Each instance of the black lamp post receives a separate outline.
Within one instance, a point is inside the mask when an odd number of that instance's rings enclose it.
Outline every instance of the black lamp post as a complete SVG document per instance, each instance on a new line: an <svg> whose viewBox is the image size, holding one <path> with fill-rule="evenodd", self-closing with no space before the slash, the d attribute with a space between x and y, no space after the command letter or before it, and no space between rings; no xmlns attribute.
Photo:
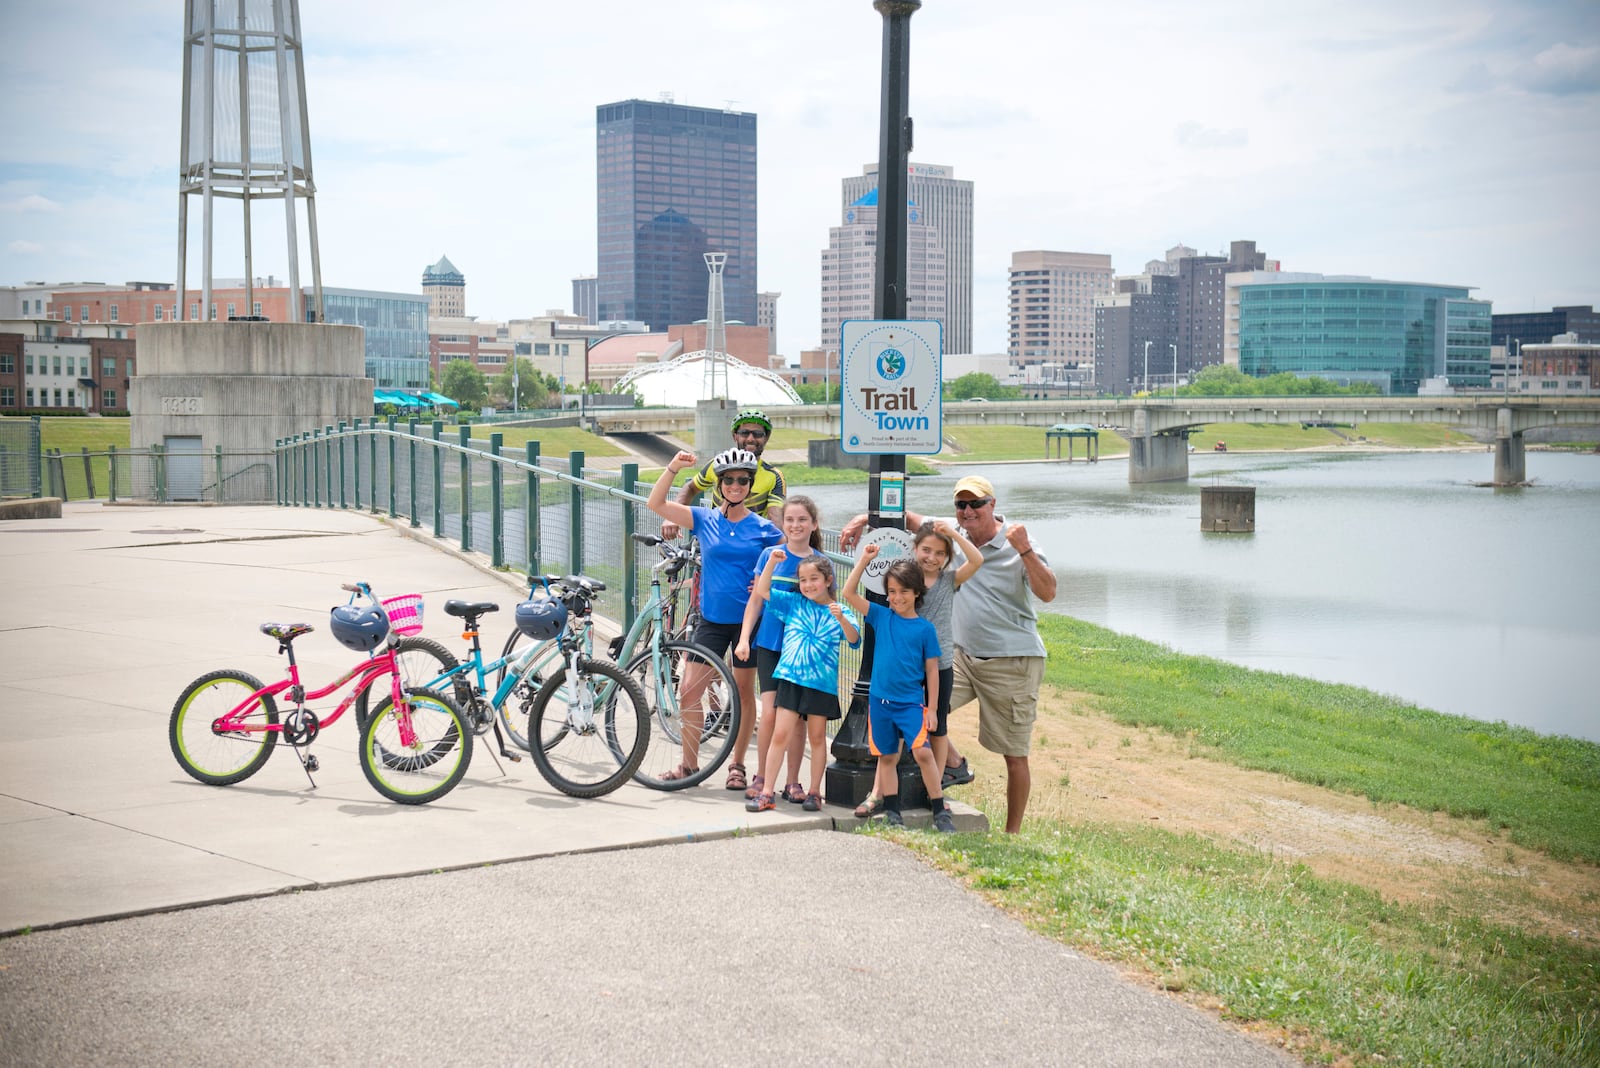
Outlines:
<svg viewBox="0 0 1600 1068"><path fill-rule="evenodd" d="M912 142L912 121L908 114L910 17L922 6L920 0L874 0L874 8L883 18L877 232L875 266L874 319L905 320L907 308L907 171ZM871 791L877 762L869 753L867 700L874 650L873 632L865 628L861 666L848 709L831 749L835 759L826 772L826 794L830 803L855 805ZM884 473L897 473L896 481L903 486L906 459L901 454L874 454L870 461L868 505L869 527L893 526L904 530L904 511L882 514L882 486ZM901 804L926 804L926 792L912 762L909 775L901 768Z"/></svg>

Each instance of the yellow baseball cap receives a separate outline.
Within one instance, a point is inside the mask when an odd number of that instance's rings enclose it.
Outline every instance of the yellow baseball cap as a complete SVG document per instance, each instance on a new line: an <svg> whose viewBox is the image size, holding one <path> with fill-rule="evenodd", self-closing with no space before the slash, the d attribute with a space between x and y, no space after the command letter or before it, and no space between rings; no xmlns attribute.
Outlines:
<svg viewBox="0 0 1600 1068"><path fill-rule="evenodd" d="M964 492L968 492L977 497L995 497L995 492L991 483L981 476L969 475L958 480L954 488L954 495L959 495Z"/></svg>

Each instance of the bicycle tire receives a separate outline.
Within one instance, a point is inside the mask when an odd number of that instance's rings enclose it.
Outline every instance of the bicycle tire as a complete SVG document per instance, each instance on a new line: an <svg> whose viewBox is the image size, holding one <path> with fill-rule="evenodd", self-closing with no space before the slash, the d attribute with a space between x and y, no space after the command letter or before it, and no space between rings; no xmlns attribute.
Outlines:
<svg viewBox="0 0 1600 1068"><path fill-rule="evenodd" d="M265 685L247 672L225 669L204 674L187 685L174 704L169 721L169 742L174 757L187 774L203 783L220 786L238 783L258 772L270 757L280 732L273 730L219 733L213 728L216 720L239 706ZM275 726L280 722L273 696L263 693L258 700L258 708L245 714L245 719L254 725Z"/></svg>
<svg viewBox="0 0 1600 1068"><path fill-rule="evenodd" d="M551 785L567 795L583 798L601 797L619 788L635 774L646 755L650 740L650 713L643 693L621 668L609 661L578 659L576 680L569 682L565 668L550 675L538 692L529 718L528 737L542 741L530 750L534 765ZM589 702L589 722L584 725L582 710L574 707L574 699L580 695Z"/></svg>
<svg viewBox="0 0 1600 1068"><path fill-rule="evenodd" d="M691 788L714 774L729 757L736 737L741 713L738 690L729 667L703 647L690 642L668 641L661 643L659 656L649 648L631 658L624 671L641 688L650 710L650 745L634 780L659 791ZM704 704L712 705L705 712L697 748L698 762L696 770L680 780L661 777L684 763L679 685L686 664L700 664L711 678Z"/></svg>
<svg viewBox="0 0 1600 1068"><path fill-rule="evenodd" d="M512 743L526 751L532 750L526 728L535 698L544 681L544 671L537 671L517 684L496 711L505 734ZM513 629L506 641L501 653L502 659L510 658L520 650L543 643L524 634L519 630ZM489 688L496 693L503 683L507 667L503 664L494 674Z"/></svg>
<svg viewBox="0 0 1600 1068"><path fill-rule="evenodd" d="M406 688L430 688L436 679L460 666L458 659L440 642L420 636L407 636L399 639L395 649L396 663L400 670L401 685ZM463 672L440 684L440 689L449 684L453 691L453 698L459 706L470 696L470 681ZM368 717L370 695L373 687L369 686L358 693L353 709L358 730L364 726ZM378 693L386 692L388 684L378 685ZM383 675L377 681L382 684Z"/></svg>
<svg viewBox="0 0 1600 1068"><path fill-rule="evenodd" d="M379 794L397 803L413 805L425 804L448 794L463 778L471 759L473 732L452 698L433 690L407 689L407 703L415 738L410 746L402 743L392 695L378 704L362 729L359 756L364 776Z"/></svg>

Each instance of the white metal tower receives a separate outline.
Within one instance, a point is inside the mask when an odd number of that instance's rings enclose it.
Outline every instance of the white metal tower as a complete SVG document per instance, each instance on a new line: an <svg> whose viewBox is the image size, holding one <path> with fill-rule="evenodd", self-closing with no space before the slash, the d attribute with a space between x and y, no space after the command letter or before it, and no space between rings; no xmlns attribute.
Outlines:
<svg viewBox="0 0 1600 1068"><path fill-rule="evenodd" d="M251 205L254 200L282 199L286 224L290 313L295 321L304 321L299 276L296 198L305 199L313 284L314 321L322 320L322 294L298 0L186 0L183 71L178 268L180 314L187 318L186 263L189 195L201 193L203 205L203 266L201 319L210 318L213 277L213 203L218 196L242 201L246 310L252 309L254 280L251 239Z"/></svg>
<svg viewBox="0 0 1600 1068"><path fill-rule="evenodd" d="M706 252L704 257L709 272L706 340L705 347L703 399L724 398L729 395L723 275L727 254L722 252Z"/></svg>

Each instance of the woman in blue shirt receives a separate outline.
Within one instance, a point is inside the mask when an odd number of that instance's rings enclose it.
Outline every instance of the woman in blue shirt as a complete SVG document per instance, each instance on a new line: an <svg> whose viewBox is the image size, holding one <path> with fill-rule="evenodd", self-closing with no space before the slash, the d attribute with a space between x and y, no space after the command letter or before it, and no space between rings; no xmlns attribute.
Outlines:
<svg viewBox="0 0 1600 1068"><path fill-rule="evenodd" d="M693 531L701 546L702 564L700 598L701 621L692 640L720 658L738 642L755 566L763 548L783 542L783 534L777 527L745 506L758 462L754 453L734 447L716 455L711 464L718 480L722 504L716 508L687 505L666 499L678 473L697 465L694 453L678 451L653 488L646 505L663 519ZM682 714L682 763L660 777L667 780L684 779L698 770L703 696L709 680L708 669L690 669L679 683ZM749 784L743 760L755 721L755 661L735 657L732 667L741 707L726 787L743 792Z"/></svg>

